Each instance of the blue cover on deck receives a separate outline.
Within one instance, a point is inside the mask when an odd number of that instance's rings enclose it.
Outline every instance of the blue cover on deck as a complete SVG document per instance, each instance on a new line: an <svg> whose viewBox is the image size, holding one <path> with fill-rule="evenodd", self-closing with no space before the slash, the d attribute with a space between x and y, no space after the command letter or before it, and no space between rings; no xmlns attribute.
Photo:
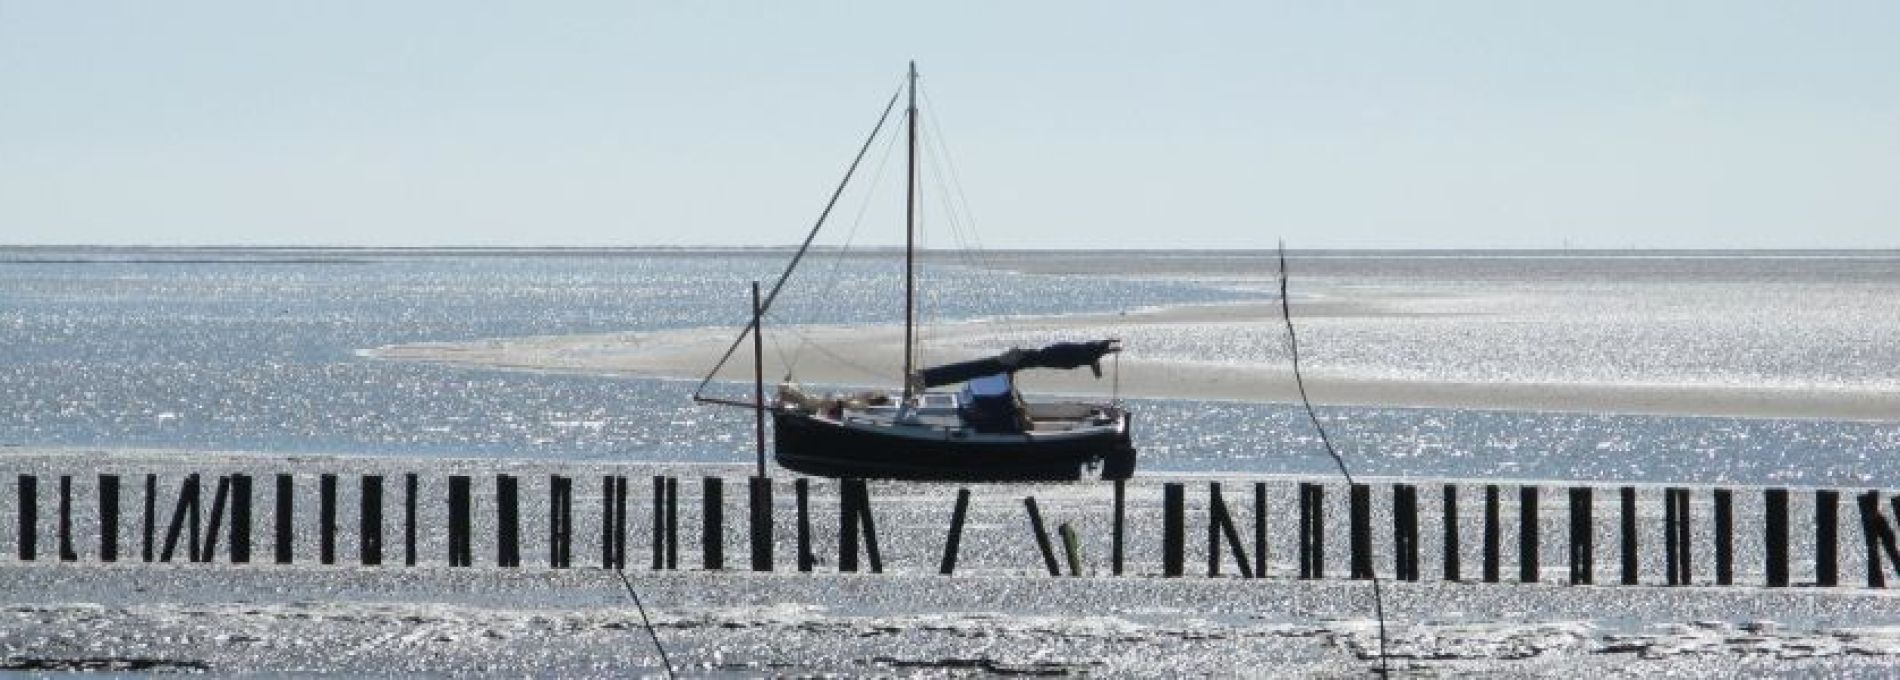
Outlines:
<svg viewBox="0 0 1900 680"><path fill-rule="evenodd" d="M965 423L980 432L989 433L1004 433L1021 432L1023 428L1011 377L1005 372L968 380L962 392L962 415Z"/></svg>

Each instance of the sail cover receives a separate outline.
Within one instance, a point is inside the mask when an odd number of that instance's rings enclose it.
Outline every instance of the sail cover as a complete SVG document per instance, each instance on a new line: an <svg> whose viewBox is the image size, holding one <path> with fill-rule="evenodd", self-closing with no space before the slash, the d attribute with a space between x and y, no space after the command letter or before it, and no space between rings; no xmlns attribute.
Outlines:
<svg viewBox="0 0 1900 680"><path fill-rule="evenodd" d="M1103 356L1120 351L1118 339L1055 343L1042 348L1025 350L1018 348L990 357L926 368L919 372L919 377L925 388L955 384L990 375L1013 373L1020 370L1037 368L1070 369L1089 366L1099 378L1101 374L1099 362Z"/></svg>

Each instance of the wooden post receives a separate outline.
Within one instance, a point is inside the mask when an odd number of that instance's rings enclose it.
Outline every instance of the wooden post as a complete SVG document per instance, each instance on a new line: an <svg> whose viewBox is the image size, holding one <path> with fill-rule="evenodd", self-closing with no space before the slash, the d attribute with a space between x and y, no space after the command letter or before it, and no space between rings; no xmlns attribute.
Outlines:
<svg viewBox="0 0 1900 680"><path fill-rule="evenodd" d="M1900 571L1900 548L1896 547L1895 530L1880 513L1878 491L1869 491L1858 495L1857 500L1864 538L1866 543L1866 575L1868 588L1885 588L1886 579L1881 557L1883 552L1889 561ZM1900 498L1896 498L1894 502L1896 517L1900 519Z"/></svg>
<svg viewBox="0 0 1900 680"><path fill-rule="evenodd" d="M1082 577L1082 561L1080 541L1076 531L1069 522L1060 523L1058 532L1062 540L1070 576L1075 577Z"/></svg>
<svg viewBox="0 0 1900 680"><path fill-rule="evenodd" d="M653 486L653 499L651 557L651 570L666 569L666 525L665 521L666 509L666 477L657 475L652 478Z"/></svg>
<svg viewBox="0 0 1900 680"><path fill-rule="evenodd" d="M755 444L757 463L757 477L767 477L765 431L766 405L764 395L763 342L762 316L764 312L761 299L759 281L751 281L752 325L755 376L754 386Z"/></svg>
<svg viewBox="0 0 1900 680"><path fill-rule="evenodd" d="M948 576L954 573L959 552L961 534L967 515L970 493L967 488L959 489L944 550L940 564L940 574Z"/></svg>
<svg viewBox="0 0 1900 680"><path fill-rule="evenodd" d="M1520 583L1535 583L1540 581L1540 559L1538 487L1532 486L1522 486L1520 490L1519 575Z"/></svg>
<svg viewBox="0 0 1900 680"><path fill-rule="evenodd" d="M1568 492L1570 564L1570 584L1575 585L1591 585L1594 580L1594 549L1593 490L1589 487L1571 487Z"/></svg>
<svg viewBox="0 0 1900 680"><path fill-rule="evenodd" d="M870 568L872 573L882 573L882 563L874 516L871 507L868 483L862 479L857 479L852 482L857 487L856 494L858 499L857 508L863 530L863 544Z"/></svg>
<svg viewBox="0 0 1900 680"><path fill-rule="evenodd" d="M1267 521L1268 507L1265 482L1256 482L1253 486L1253 500L1254 508L1253 519L1254 541L1254 577L1259 578L1267 578L1267 554L1269 547L1267 532Z"/></svg>
<svg viewBox="0 0 1900 680"><path fill-rule="evenodd" d="M1676 534L1676 541L1680 541L1680 547L1676 547L1676 555L1681 555L1678 564L1682 564L1682 585L1695 585L1695 568L1690 565L1694 563L1689 557L1693 543L1688 540L1695 536L1695 521L1689 517L1689 490L1679 487L1676 491L1676 519L1680 528Z"/></svg>
<svg viewBox="0 0 1900 680"><path fill-rule="evenodd" d="M797 567L800 572L810 572L814 569L815 556L812 550L812 535L809 512L809 480L802 477L794 481L795 492L797 543Z"/></svg>
<svg viewBox="0 0 1900 680"><path fill-rule="evenodd" d="M1125 507L1125 479L1115 479L1113 483L1113 509L1111 555L1111 564L1112 574L1116 576L1123 576L1124 566Z"/></svg>
<svg viewBox="0 0 1900 680"><path fill-rule="evenodd" d="M840 480L839 549L838 567L840 572L858 572L859 534L856 488L851 479Z"/></svg>
<svg viewBox="0 0 1900 680"><path fill-rule="evenodd" d="M665 565L668 570L678 570L679 533L678 510L679 505L678 478L669 476L665 480Z"/></svg>
<svg viewBox="0 0 1900 680"><path fill-rule="evenodd" d="M1255 573L1249 563L1244 544L1241 541L1230 512L1221 495L1218 483L1210 483L1210 514L1209 577L1219 576L1219 558L1222 552L1221 543L1223 537L1232 550L1237 567L1243 578L1253 578Z"/></svg>
<svg viewBox="0 0 1900 680"><path fill-rule="evenodd" d="M417 528L416 524L419 499L419 482L417 473L405 473L404 482L405 491L404 512L404 566L415 566L417 561Z"/></svg>
<svg viewBox="0 0 1900 680"><path fill-rule="evenodd" d="M146 474L143 499L142 538L142 561L149 563L154 561L156 523L157 476L153 474Z"/></svg>
<svg viewBox="0 0 1900 680"><path fill-rule="evenodd" d="M37 478L29 474L21 474L17 478L19 542L17 548L18 558L23 561L34 561L37 557Z"/></svg>
<svg viewBox="0 0 1900 680"><path fill-rule="evenodd" d="M212 507L210 512L209 525L198 551L197 562L214 562L216 546L221 529L221 523L225 512L230 486L230 478L227 474L218 477Z"/></svg>
<svg viewBox="0 0 1900 680"><path fill-rule="evenodd" d="M1489 583L1500 582L1501 527L1499 492L1497 485L1487 485L1485 489L1485 500L1483 533L1484 551L1482 565L1482 581Z"/></svg>
<svg viewBox="0 0 1900 680"><path fill-rule="evenodd" d="M1881 563L1881 533L1875 522L1883 521L1879 516L1878 492L1869 491L1857 495L1856 501L1865 544L1865 573L1867 588L1885 588L1885 570Z"/></svg>
<svg viewBox="0 0 1900 680"><path fill-rule="evenodd" d="M174 554L180 537L186 530L187 523L192 524L189 537L193 545L186 545L186 556L189 561L195 561L197 534L196 523L198 518L196 508L197 498L197 476L193 474L187 476L181 484L179 498L175 505L159 559L164 562L170 562Z"/></svg>
<svg viewBox="0 0 1900 680"><path fill-rule="evenodd" d="M1672 487L1664 488L1665 521L1664 525L1665 561L1666 583L1670 586L1682 585L1680 578L1681 573L1679 551L1680 542L1678 538L1681 522L1679 515L1679 506L1676 500L1676 489Z"/></svg>
<svg viewBox="0 0 1900 680"><path fill-rule="evenodd" d="M320 478L320 563L326 565L335 563L335 546L337 479L335 474L323 474Z"/></svg>
<svg viewBox="0 0 1900 680"><path fill-rule="evenodd" d="M202 498L200 474L192 473L186 477L187 491L184 495L186 501L187 521L187 529L189 541L187 553L190 562L203 562L202 549L203 544L201 508Z"/></svg>
<svg viewBox="0 0 1900 680"><path fill-rule="evenodd" d="M1185 495L1182 483L1170 482L1163 484L1164 506L1163 557L1164 577L1181 577L1184 573L1185 551Z"/></svg>
<svg viewBox="0 0 1900 680"><path fill-rule="evenodd" d="M1624 486L1619 489L1620 510L1621 566L1621 583L1625 585L1635 585L1639 583L1638 527L1637 516L1636 491L1634 487Z"/></svg>
<svg viewBox="0 0 1900 680"><path fill-rule="evenodd" d="M1051 544L1036 503L1034 497L1024 497L1024 503L1037 546L1044 560L1045 566L1050 576L1060 576L1060 571Z"/></svg>
<svg viewBox="0 0 1900 680"><path fill-rule="evenodd" d="M549 567L555 569L564 569L571 567L572 511L572 479L561 475L550 475L549 550Z"/></svg>
<svg viewBox="0 0 1900 680"><path fill-rule="evenodd" d="M518 567L520 562L519 551L519 509L518 480L514 476L503 474L496 477L497 527L497 566L507 568Z"/></svg>
<svg viewBox="0 0 1900 680"><path fill-rule="evenodd" d="M702 567L706 570L724 570L724 522L723 479L709 476L702 479Z"/></svg>
<svg viewBox="0 0 1900 680"><path fill-rule="evenodd" d="M1816 584L1825 587L1838 586L1838 524L1839 492L1834 490L1816 490L1815 495L1815 566Z"/></svg>
<svg viewBox="0 0 1900 680"><path fill-rule="evenodd" d="M1461 579L1461 559L1458 504L1458 487L1454 484L1445 484L1442 489L1443 541L1443 557L1442 564L1444 580L1454 582Z"/></svg>
<svg viewBox="0 0 1900 680"><path fill-rule="evenodd" d="M1363 484L1354 484L1349 487L1350 569L1350 579L1370 579L1374 577L1373 569L1371 525L1370 520L1370 491L1368 486Z"/></svg>
<svg viewBox="0 0 1900 680"><path fill-rule="evenodd" d="M1221 521L1224 516L1225 505L1220 493L1220 482L1209 482L1209 493L1207 535L1207 572L1209 577L1216 577L1220 575L1220 562L1222 555L1222 546Z"/></svg>
<svg viewBox="0 0 1900 680"><path fill-rule="evenodd" d="M617 569L614 555L616 522L615 501L616 475L604 475L602 479L601 536L601 569Z"/></svg>
<svg viewBox="0 0 1900 680"><path fill-rule="evenodd" d="M119 534L120 476L102 474L98 476L99 482L99 507L101 528L100 556L101 562L115 562L118 558Z"/></svg>
<svg viewBox="0 0 1900 680"><path fill-rule="evenodd" d="M473 513L471 506L472 497L470 476L454 475L449 477L449 566L454 567L472 567L472 532L471 521Z"/></svg>
<svg viewBox="0 0 1900 680"><path fill-rule="evenodd" d="M626 566L626 557L627 535L629 530L628 515L629 482L627 476L615 475L613 479L613 502L612 569L624 570Z"/></svg>
<svg viewBox="0 0 1900 680"><path fill-rule="evenodd" d="M1691 536L1691 526L1696 523L1689 519L1689 490L1679 487L1676 491L1676 566L1682 570L1676 577L1676 583L1683 585L1693 585L1695 572L1689 559L1689 536Z"/></svg>
<svg viewBox="0 0 1900 680"><path fill-rule="evenodd" d="M1395 577L1401 581L1419 581L1419 560L1417 502L1416 486L1408 484L1394 484L1393 489L1393 504Z"/></svg>
<svg viewBox="0 0 1900 680"><path fill-rule="evenodd" d="M1725 586L1733 585L1733 506L1732 491L1728 489L1713 489L1715 533L1714 540L1717 584Z"/></svg>
<svg viewBox="0 0 1900 680"><path fill-rule="evenodd" d="M72 487L70 475L60 475L59 480L57 547L58 556L61 561L76 561L77 557L72 538Z"/></svg>
<svg viewBox="0 0 1900 680"><path fill-rule="evenodd" d="M230 550L230 559L233 564L246 564L250 562L251 553L253 480L249 474L236 474L231 476L231 522L229 538Z"/></svg>
<svg viewBox="0 0 1900 680"><path fill-rule="evenodd" d="M755 476L748 479L749 503L750 513L749 520L751 567L754 571L768 572L773 570L774 555L773 498L773 488L769 477Z"/></svg>
<svg viewBox="0 0 1900 680"><path fill-rule="evenodd" d="M1300 579L1319 579L1324 577L1324 486L1302 482L1299 487L1301 501L1299 514L1300 530Z"/></svg>
<svg viewBox="0 0 1900 680"><path fill-rule="evenodd" d="M1765 514L1765 579L1767 587L1785 587L1789 585L1788 558L1789 529L1788 520L1788 489L1767 489L1764 494Z"/></svg>
<svg viewBox="0 0 1900 680"><path fill-rule="evenodd" d="M383 497L383 477L379 475L361 475L359 481L359 563L368 567L382 564L383 528L382 523Z"/></svg>
<svg viewBox="0 0 1900 680"><path fill-rule="evenodd" d="M293 542L294 528L294 484L292 475L279 473L275 476L274 515L274 552L275 562L281 564L293 564L294 546Z"/></svg>

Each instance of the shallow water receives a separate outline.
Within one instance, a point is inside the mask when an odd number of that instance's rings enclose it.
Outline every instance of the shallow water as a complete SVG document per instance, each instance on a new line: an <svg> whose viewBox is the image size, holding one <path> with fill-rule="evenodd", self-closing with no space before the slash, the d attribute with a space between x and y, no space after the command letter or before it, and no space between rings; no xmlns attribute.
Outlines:
<svg viewBox="0 0 1900 680"><path fill-rule="evenodd" d="M788 255L781 251L452 251L14 248L0 257L0 445L730 462L750 457L747 414L688 405L689 385L677 381L471 369L360 358L357 350L393 343L737 325L744 321L746 281L775 277ZM1733 385L1891 390L1899 387L1900 253L1852 252L1827 254L1316 254L1294 258L1295 294L1305 299L1372 299L1390 314L1305 320L1303 342L1313 371L1396 379ZM1754 483L1868 484L1900 473L1900 429L1893 424L1435 409L1328 407L1321 410L1345 453L1363 474ZM1273 290L1271 260L1260 254L1000 253L981 260L929 257L922 311L930 320L1114 311L1163 305L1261 299ZM1302 413L1284 405L1137 399L1137 438L1146 471L1329 472ZM805 264L772 316L775 323L887 323L899 318L898 257L884 252L837 257L821 253ZM1131 352L1212 362L1284 362L1278 337L1234 337L1230 327L1208 325L1127 338ZM789 341L767 351L798 351Z"/></svg>

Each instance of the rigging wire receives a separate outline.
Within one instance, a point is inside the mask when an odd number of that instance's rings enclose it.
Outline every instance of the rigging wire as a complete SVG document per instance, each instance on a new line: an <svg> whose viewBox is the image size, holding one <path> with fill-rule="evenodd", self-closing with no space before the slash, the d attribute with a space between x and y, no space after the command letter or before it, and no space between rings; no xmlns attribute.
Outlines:
<svg viewBox="0 0 1900 680"><path fill-rule="evenodd" d="M796 267L803 258L841 196L860 163L887 121L890 113L903 90L901 86L890 98L873 129L849 165L845 173L794 256L752 316L755 322L774 303ZM744 330L733 341L713 367L694 389L693 396L694 401L701 401L703 391L718 372L732 357L749 333L757 331L756 323L749 321ZM762 409L764 404L739 404ZM716 400L712 400L719 403L735 403Z"/></svg>
<svg viewBox="0 0 1900 680"><path fill-rule="evenodd" d="M1289 279L1283 240L1278 249L1280 302L1285 325L1294 378L1304 409L1316 431L1321 442L1349 486L1355 483L1345 461L1335 448L1313 406L1305 387L1300 369L1297 334L1291 317L1289 300L1287 295ZM1379 673L1383 676L1389 676L1386 623L1384 614L1381 582L1375 570L1371 575L1379 638Z"/></svg>
<svg viewBox="0 0 1900 680"><path fill-rule="evenodd" d="M850 251L870 206L874 201L879 185L877 179L882 177L895 148L899 136L891 135L871 174L862 200L842 243L832 255L830 268L823 279L826 283L824 288L815 299L820 300L831 300L841 279L839 272ZM781 347L780 357L786 368L787 378L795 370L800 354L806 346L812 346L809 336L794 332L802 341L791 350L791 357L787 357Z"/></svg>
<svg viewBox="0 0 1900 680"><path fill-rule="evenodd" d="M960 205L968 242L959 244L965 246L960 252L967 266L977 270L1002 271L980 239L980 233L976 226L976 219L964 189L954 158L949 151L948 138L942 131L937 119L941 117L927 91L921 91L926 104L934 113L927 120L931 134L926 137L935 147L947 172L939 170L939 183L945 177L949 179L950 190L943 192L947 210L953 217L958 214L955 205ZM1001 314L997 317L1006 336L1017 336L1019 329L1009 314ZM956 201L954 206L948 200L953 190ZM958 233L958 238L962 239L963 235Z"/></svg>
<svg viewBox="0 0 1900 680"><path fill-rule="evenodd" d="M674 669L669 659L664 646L661 642L636 591L627 577L623 569L616 568L614 572L618 575L628 594L638 610L643 625L659 654L669 680L674 679Z"/></svg>

